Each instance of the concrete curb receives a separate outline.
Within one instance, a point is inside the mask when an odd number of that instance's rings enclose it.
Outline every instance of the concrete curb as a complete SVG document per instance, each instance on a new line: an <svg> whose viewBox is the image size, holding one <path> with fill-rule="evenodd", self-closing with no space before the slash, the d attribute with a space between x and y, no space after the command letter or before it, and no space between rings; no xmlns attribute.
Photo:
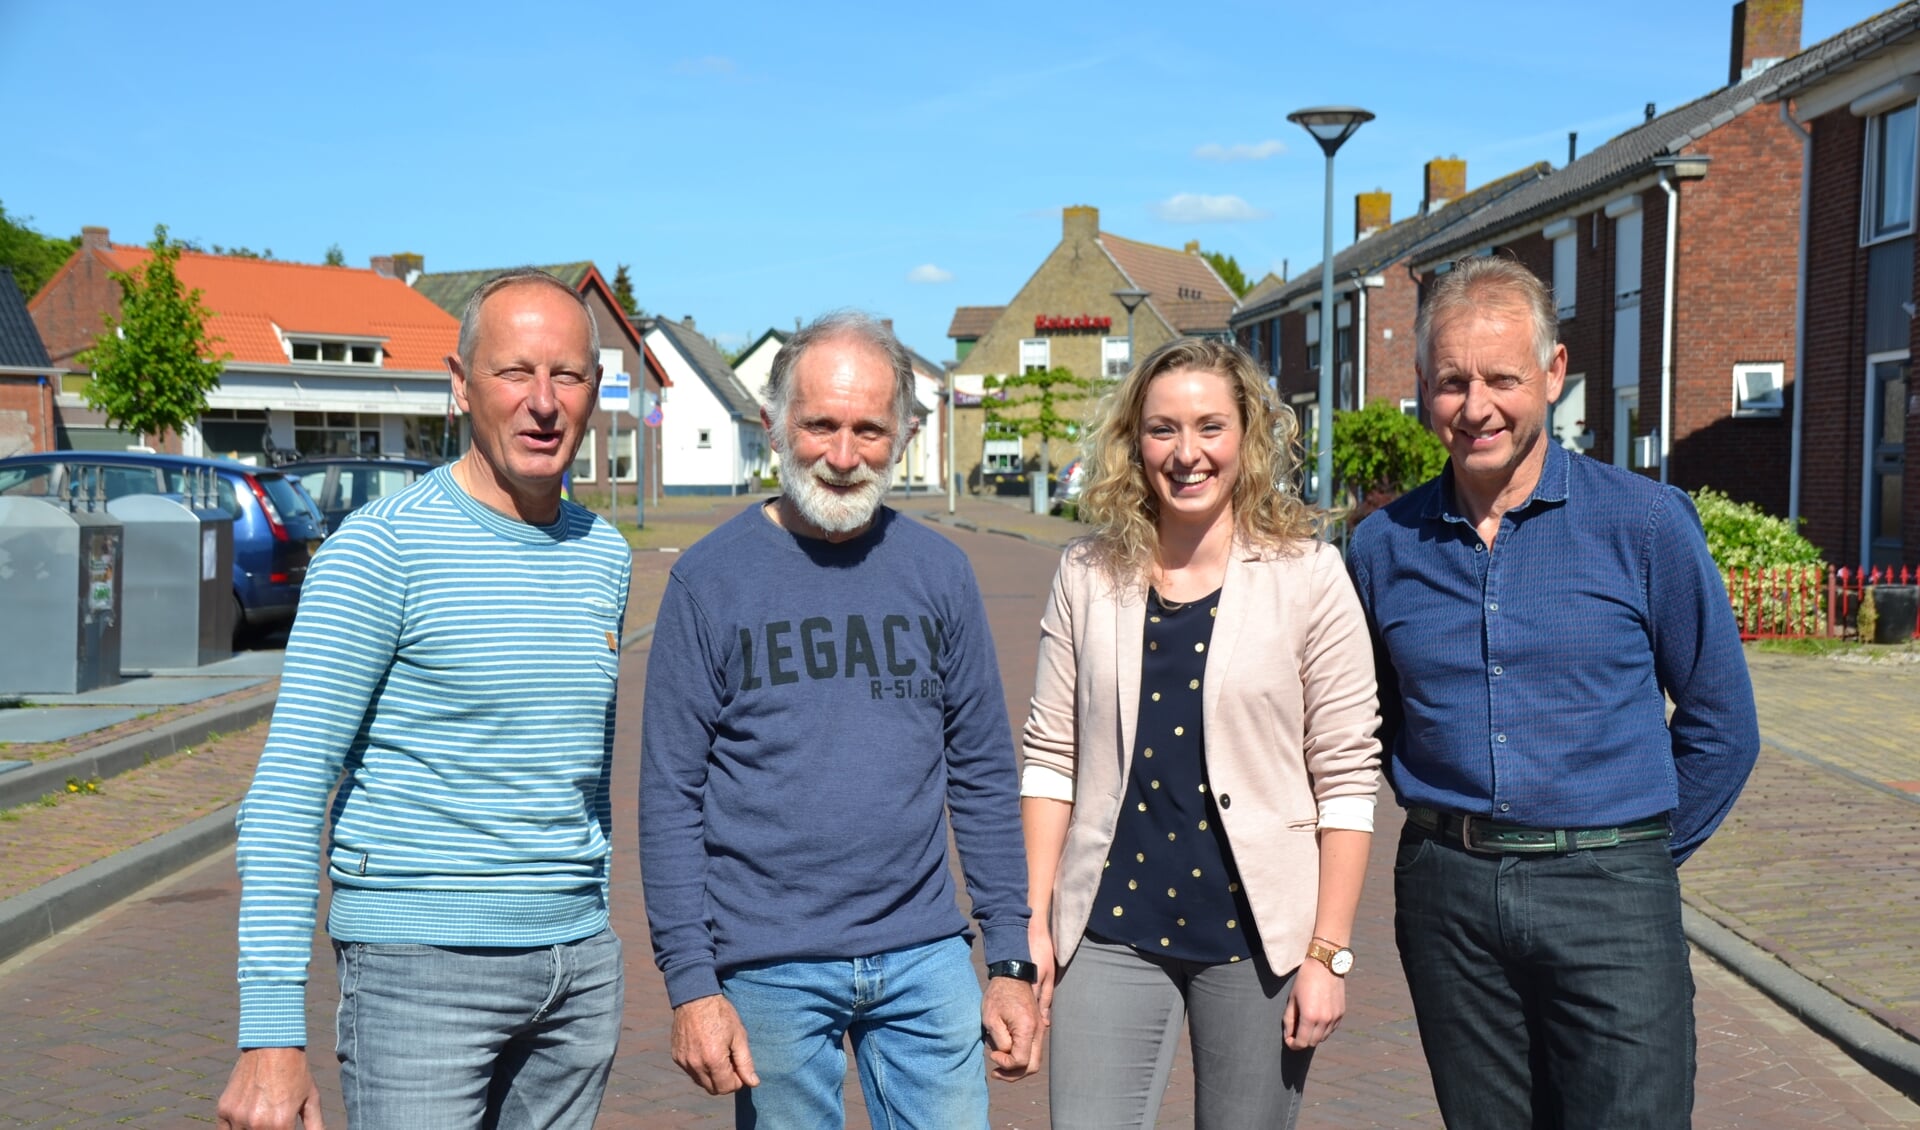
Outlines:
<svg viewBox="0 0 1920 1130"><path fill-rule="evenodd" d="M61 791L69 777L85 780L96 778L104 780L205 741L210 734L230 732L246 728L270 716L278 691L271 690L203 712L193 713L164 724L69 756L0 775L0 809L12 808Z"/></svg>
<svg viewBox="0 0 1920 1130"><path fill-rule="evenodd" d="M1691 906L1682 905L1683 932L1693 944L1835 1044L1874 1075L1912 1100L1920 1101L1920 1046L1876 1021Z"/></svg>
<svg viewBox="0 0 1920 1130"><path fill-rule="evenodd" d="M2 962L233 843L238 805L232 805L150 840L54 880L30 892L0 902L0 960Z"/></svg>

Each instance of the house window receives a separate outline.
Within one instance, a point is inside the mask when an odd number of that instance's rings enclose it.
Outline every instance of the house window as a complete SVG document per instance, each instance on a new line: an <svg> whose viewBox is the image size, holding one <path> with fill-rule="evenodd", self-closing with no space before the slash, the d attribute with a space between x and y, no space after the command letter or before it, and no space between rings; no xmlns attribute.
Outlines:
<svg viewBox="0 0 1920 1130"><path fill-rule="evenodd" d="M1615 307L1637 306L1642 288L1642 251L1643 213L1636 208L1615 217Z"/></svg>
<svg viewBox="0 0 1920 1130"><path fill-rule="evenodd" d="M1305 313L1305 341L1307 348L1307 367L1311 370L1318 370L1320 363L1320 337L1321 329L1318 307L1308 309Z"/></svg>
<svg viewBox="0 0 1920 1130"><path fill-rule="evenodd" d="M378 344L300 339L288 339L289 358L296 362L331 364L376 366L381 364L382 350Z"/></svg>
<svg viewBox="0 0 1920 1130"><path fill-rule="evenodd" d="M637 429L624 429L610 441L610 470L615 481L626 483L635 482L637 477L636 448Z"/></svg>
<svg viewBox="0 0 1920 1130"><path fill-rule="evenodd" d="M1576 311L1576 285L1577 245L1575 233L1571 230L1553 239L1553 294L1559 319L1564 320L1573 319Z"/></svg>
<svg viewBox="0 0 1920 1130"><path fill-rule="evenodd" d="M577 485L597 482L597 467L596 462L598 433L590 429L584 435L571 468L571 483Z"/></svg>
<svg viewBox="0 0 1920 1130"><path fill-rule="evenodd" d="M1023 339L1020 343L1020 372L1025 373L1050 369L1050 343L1048 339Z"/></svg>
<svg viewBox="0 0 1920 1130"><path fill-rule="evenodd" d="M711 433L710 429L699 429L697 435L697 446L702 449L711 448Z"/></svg>
<svg viewBox="0 0 1920 1130"><path fill-rule="evenodd" d="M1784 362L1765 363L1736 365L1733 370L1734 415L1740 417L1778 417L1784 408Z"/></svg>
<svg viewBox="0 0 1920 1130"><path fill-rule="evenodd" d="M1119 379L1125 376L1131 364L1131 343L1127 337L1108 337L1103 339L1102 346L1103 373L1107 379Z"/></svg>
<svg viewBox="0 0 1920 1130"><path fill-rule="evenodd" d="M1920 116L1914 103L1869 118L1867 152L1865 161L1862 244L1910 234L1914 228L1916 132L1916 118Z"/></svg>
<svg viewBox="0 0 1920 1130"><path fill-rule="evenodd" d="M1402 414L1417 419L1419 415L1419 403L1417 398L1411 397L1399 398L1398 405Z"/></svg>
<svg viewBox="0 0 1920 1130"><path fill-rule="evenodd" d="M987 474L1005 474L1018 473L1022 470L1024 458L1022 437L1009 425L989 423L984 429L983 440L982 473Z"/></svg>

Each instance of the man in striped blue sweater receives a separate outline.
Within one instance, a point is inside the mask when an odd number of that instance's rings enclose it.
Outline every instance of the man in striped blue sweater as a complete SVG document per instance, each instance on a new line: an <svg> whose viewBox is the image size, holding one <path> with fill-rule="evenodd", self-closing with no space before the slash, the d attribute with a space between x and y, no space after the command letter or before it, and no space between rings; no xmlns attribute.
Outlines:
<svg viewBox="0 0 1920 1130"><path fill-rule="evenodd" d="M453 395L472 422L472 447L461 460L355 512L322 548L305 584L268 741L239 817L239 1062L218 1105L219 1125L239 1129L321 1125L318 1096L306 1059L305 991L319 883L322 822L331 834L324 866L333 885L328 924L341 981L337 1055L352 1127L590 1127L617 1044L623 993L621 945L608 927L609 783L621 630L631 559L622 536L589 511L561 498L561 481L587 428L600 379L596 323L577 294L549 274L514 271L483 286L467 304L451 369Z"/></svg>

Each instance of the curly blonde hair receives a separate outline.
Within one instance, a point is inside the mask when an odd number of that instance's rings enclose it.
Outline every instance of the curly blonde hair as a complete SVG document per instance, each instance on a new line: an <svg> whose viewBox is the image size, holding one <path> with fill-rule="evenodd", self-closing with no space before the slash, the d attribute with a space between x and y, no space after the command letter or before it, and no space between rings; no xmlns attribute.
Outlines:
<svg viewBox="0 0 1920 1130"><path fill-rule="evenodd" d="M1120 585L1144 583L1157 561L1159 500L1149 485L1140 460L1141 426L1148 389L1153 380L1175 370L1192 369L1223 377L1238 407L1242 432L1237 475L1230 500L1237 542L1266 551L1281 551L1289 542L1314 536L1318 526L1317 512L1301 499L1296 475L1301 461L1298 424L1291 409L1280 404L1250 356L1232 343L1183 337L1152 352L1098 402L1089 421L1084 452L1086 478L1079 509L1097 529L1085 544L1109 579Z"/></svg>

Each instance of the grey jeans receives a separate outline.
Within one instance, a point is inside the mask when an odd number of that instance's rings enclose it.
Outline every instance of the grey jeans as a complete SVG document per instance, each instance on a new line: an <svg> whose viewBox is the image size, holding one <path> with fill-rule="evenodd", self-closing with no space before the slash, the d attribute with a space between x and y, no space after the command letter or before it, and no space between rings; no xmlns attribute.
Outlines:
<svg viewBox="0 0 1920 1130"><path fill-rule="evenodd" d="M1053 1001L1049 1079L1054 1130L1110 1130L1153 1127L1171 1071L1182 1023L1188 1025L1193 1053L1196 1130L1269 1130L1294 1126L1312 1050L1294 1051L1284 1046L1284 1019L1294 975L1276 976L1256 950L1255 960L1228 964L1203 964L1165 960L1087 937L1060 978Z"/></svg>

